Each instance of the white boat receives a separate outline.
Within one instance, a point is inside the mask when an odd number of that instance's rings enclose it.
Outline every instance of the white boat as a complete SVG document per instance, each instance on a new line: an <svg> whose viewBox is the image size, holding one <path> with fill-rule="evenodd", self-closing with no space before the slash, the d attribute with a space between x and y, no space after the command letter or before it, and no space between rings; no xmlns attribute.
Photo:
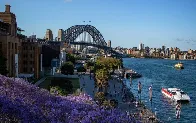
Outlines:
<svg viewBox="0 0 196 123"><path fill-rule="evenodd" d="M178 69L184 69L183 63L180 62L176 64L175 65L174 67Z"/></svg>
<svg viewBox="0 0 196 123"><path fill-rule="evenodd" d="M185 92L180 89L176 88L171 88L165 89L167 88L162 88L161 93L162 91L162 95L163 94L167 97L173 100L173 101L180 102L190 102L190 98Z"/></svg>

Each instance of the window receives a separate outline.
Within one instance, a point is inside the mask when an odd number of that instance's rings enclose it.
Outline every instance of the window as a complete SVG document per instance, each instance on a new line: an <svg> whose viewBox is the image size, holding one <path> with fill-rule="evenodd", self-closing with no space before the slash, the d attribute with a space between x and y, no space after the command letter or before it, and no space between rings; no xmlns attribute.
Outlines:
<svg viewBox="0 0 196 123"><path fill-rule="evenodd" d="M0 42L0 52L2 52L2 42Z"/></svg>
<svg viewBox="0 0 196 123"><path fill-rule="evenodd" d="M180 92L181 94L185 94L185 92Z"/></svg>
<svg viewBox="0 0 196 123"><path fill-rule="evenodd" d="M28 57L28 54L23 54L23 57L26 58Z"/></svg>
<svg viewBox="0 0 196 123"><path fill-rule="evenodd" d="M23 72L27 72L27 68L25 66L23 69Z"/></svg>
<svg viewBox="0 0 196 123"><path fill-rule="evenodd" d="M17 50L17 43L15 43L15 50Z"/></svg>
<svg viewBox="0 0 196 123"><path fill-rule="evenodd" d="M34 68L31 67L30 70L32 72L34 72Z"/></svg>
<svg viewBox="0 0 196 123"><path fill-rule="evenodd" d="M11 45L9 41L8 43L8 48L9 50Z"/></svg>
<svg viewBox="0 0 196 123"><path fill-rule="evenodd" d="M33 58L33 54L30 54L30 57Z"/></svg>
<svg viewBox="0 0 196 123"><path fill-rule="evenodd" d="M30 65L33 65L34 63L34 61L29 61Z"/></svg>

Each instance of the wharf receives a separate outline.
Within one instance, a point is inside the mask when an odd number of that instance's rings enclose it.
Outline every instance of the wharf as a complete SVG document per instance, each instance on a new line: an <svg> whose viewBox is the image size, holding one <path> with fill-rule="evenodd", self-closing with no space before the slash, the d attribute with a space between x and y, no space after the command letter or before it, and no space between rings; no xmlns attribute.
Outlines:
<svg viewBox="0 0 196 123"><path fill-rule="evenodd" d="M125 68L124 69L124 77L127 78L134 78L132 79L137 78L143 77L142 76L142 75L131 69Z"/></svg>

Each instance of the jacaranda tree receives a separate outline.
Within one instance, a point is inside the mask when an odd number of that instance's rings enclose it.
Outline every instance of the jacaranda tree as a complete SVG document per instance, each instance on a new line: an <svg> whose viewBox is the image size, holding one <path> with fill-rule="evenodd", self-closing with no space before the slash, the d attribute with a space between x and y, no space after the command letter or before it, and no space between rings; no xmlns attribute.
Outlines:
<svg viewBox="0 0 196 123"><path fill-rule="evenodd" d="M133 117L129 116L124 112L117 109L106 110L100 107L94 102L92 98L84 93L82 93L76 96L75 95L61 96L56 96L49 93L49 91L42 89L23 80L19 79L10 78L0 75L0 115L1 121L6 122L10 122L35 123L101 123L99 122L106 123L137 123Z"/></svg>

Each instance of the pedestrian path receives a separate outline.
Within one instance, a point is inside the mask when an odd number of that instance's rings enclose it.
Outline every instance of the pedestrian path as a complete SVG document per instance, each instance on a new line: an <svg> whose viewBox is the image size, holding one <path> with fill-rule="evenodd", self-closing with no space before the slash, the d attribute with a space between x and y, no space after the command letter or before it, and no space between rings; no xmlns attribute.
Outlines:
<svg viewBox="0 0 196 123"><path fill-rule="evenodd" d="M149 123L149 117L151 117L154 115L149 111L151 110L146 109L145 110L143 106L139 106L135 100L134 101L134 97L129 89L125 88L120 80L116 79L114 79L109 81L108 94L107 98L109 99L113 99L118 100L118 108L122 110L128 112L126 113L134 117L138 120L140 120L144 123ZM80 77L79 75L80 85L80 86L83 90L84 91L93 98L94 98L94 94L97 90L94 87L94 85L95 83L93 78L89 78L91 77L88 75L81 75ZM154 121L154 123L157 123L157 121ZM126 98L125 96L126 94ZM142 114L141 112L142 110Z"/></svg>

